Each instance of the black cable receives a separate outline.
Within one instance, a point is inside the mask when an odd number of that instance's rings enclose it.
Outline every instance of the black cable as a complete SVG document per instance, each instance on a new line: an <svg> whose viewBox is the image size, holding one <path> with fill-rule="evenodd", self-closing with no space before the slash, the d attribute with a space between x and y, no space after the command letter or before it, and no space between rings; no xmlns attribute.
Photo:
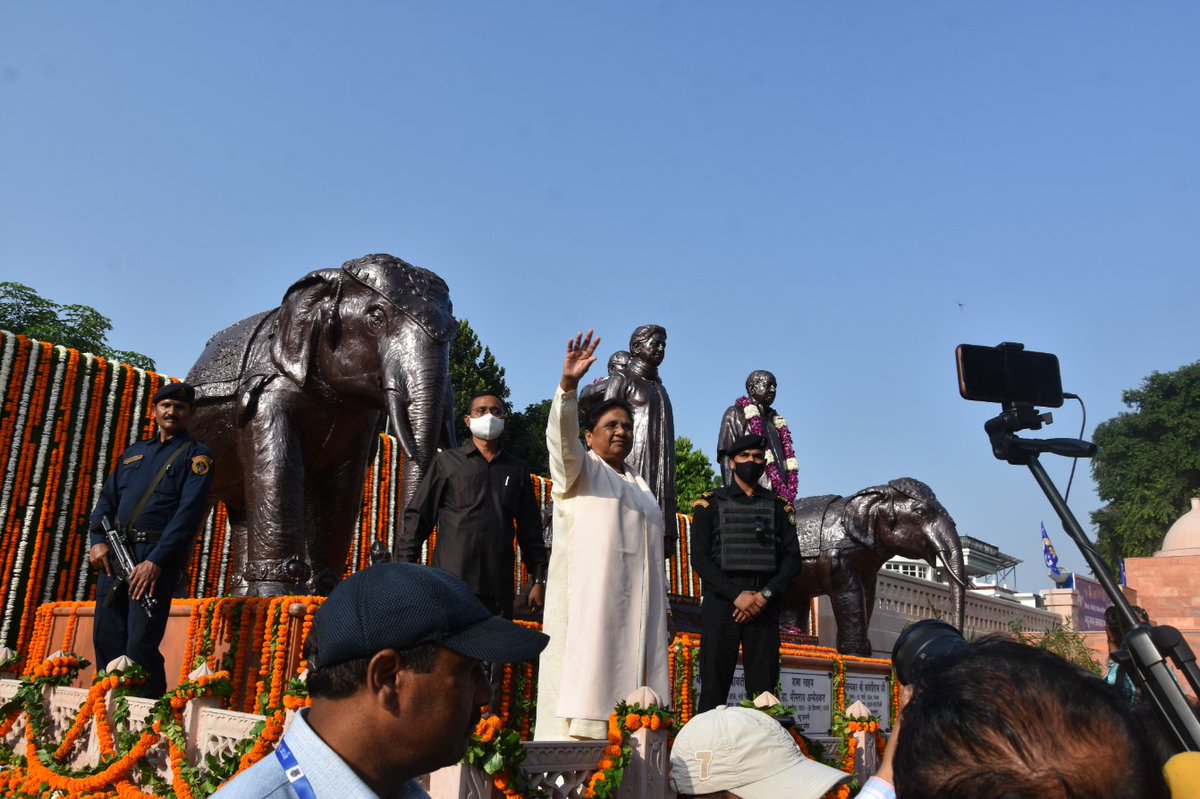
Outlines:
<svg viewBox="0 0 1200 799"><path fill-rule="evenodd" d="M1086 407L1083 401L1078 395L1072 393L1064 392L1062 397L1077 400L1081 406L1082 418L1080 433L1078 437L1082 442L1084 433L1086 426ZM1066 490L1064 493L1064 502L1069 501L1070 492L1076 468L1079 459L1075 457L1072 461L1072 466Z"/></svg>

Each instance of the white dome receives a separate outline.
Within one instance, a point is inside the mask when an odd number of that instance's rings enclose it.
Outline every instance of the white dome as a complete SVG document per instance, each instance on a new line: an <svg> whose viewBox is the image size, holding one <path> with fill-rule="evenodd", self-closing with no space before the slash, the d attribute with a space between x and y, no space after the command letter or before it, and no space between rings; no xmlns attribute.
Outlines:
<svg viewBox="0 0 1200 799"><path fill-rule="evenodd" d="M1200 498L1192 497L1191 502L1191 510L1184 514L1171 526L1166 535L1160 550L1155 556L1177 556L1200 555Z"/></svg>

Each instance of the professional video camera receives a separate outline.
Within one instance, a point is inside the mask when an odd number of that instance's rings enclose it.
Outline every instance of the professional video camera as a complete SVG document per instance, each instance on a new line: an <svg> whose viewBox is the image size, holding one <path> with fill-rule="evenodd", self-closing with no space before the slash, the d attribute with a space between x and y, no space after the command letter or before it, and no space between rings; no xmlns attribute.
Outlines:
<svg viewBox="0 0 1200 799"><path fill-rule="evenodd" d="M1122 643L1130 654L1133 674L1138 687L1152 700L1164 728L1179 751L1200 751L1200 723L1165 660L1169 657L1186 678L1193 691L1200 697L1200 674L1192 651L1178 630L1170 626L1142 624L1039 461L1039 454L1044 452L1077 458L1095 455L1096 445L1079 439L1022 439L1015 433L1052 423L1052 415L1038 411L1038 407L1061 407L1064 396L1057 357L1053 354L1027 351L1018 343L1003 343L995 347L962 344L956 350L960 393L964 399L1001 403L1002 413L984 423L995 457L1015 465L1026 465L1061 519L1066 533L1072 538L1122 619L1123 627L1129 630ZM894 658L908 666L958 646L943 629L918 630L898 640Z"/></svg>

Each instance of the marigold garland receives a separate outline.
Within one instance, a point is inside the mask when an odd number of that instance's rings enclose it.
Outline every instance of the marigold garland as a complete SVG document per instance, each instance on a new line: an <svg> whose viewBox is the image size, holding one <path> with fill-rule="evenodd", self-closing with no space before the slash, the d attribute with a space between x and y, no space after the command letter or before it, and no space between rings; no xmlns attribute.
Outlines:
<svg viewBox="0 0 1200 799"><path fill-rule="evenodd" d="M632 752L628 742L631 734L644 727L654 732L665 730L669 736L673 735L675 718L669 709L654 704L644 708L637 703L631 704L623 701L618 704L609 718L607 737L608 744L583 794L584 799L615 799L622 783L625 769L631 760Z"/></svg>
<svg viewBox="0 0 1200 799"><path fill-rule="evenodd" d="M470 739L462 762L477 768L490 778L492 786L508 799L544 799L546 792L540 788L534 787L528 775L520 766L527 754L516 731L506 726L502 718L496 715L485 715L478 722Z"/></svg>
<svg viewBox="0 0 1200 799"><path fill-rule="evenodd" d="M784 464L777 463L773 452L768 447L765 471L775 493L789 502L795 501L798 488L798 467L790 430L783 417L776 415L774 425L779 435L784 457ZM761 436L765 434L764 423L759 407L750 397L741 396L734 402L742 411L747 421L751 433Z"/></svg>

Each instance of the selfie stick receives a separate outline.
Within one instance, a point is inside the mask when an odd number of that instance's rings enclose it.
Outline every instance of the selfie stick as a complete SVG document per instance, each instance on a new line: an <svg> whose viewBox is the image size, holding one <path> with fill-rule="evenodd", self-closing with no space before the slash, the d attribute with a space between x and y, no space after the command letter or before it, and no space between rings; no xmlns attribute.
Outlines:
<svg viewBox="0 0 1200 799"><path fill-rule="evenodd" d="M1094 456L1096 448L1093 443L1077 439L1022 439L1014 434L1019 430L1040 428L1051 421L1050 414L1041 414L1030 404L1004 401L1002 414L984 423L996 457L1014 465L1026 465L1061 519L1065 530L1075 543L1118 612L1128 632L1122 642L1130 654L1133 671L1140 688L1152 699L1167 730L1180 751L1200 751L1200 723L1167 665L1163 651L1167 653L1182 672L1196 694L1200 696L1200 672L1190 648L1177 629L1167 626L1155 626L1139 623L1129 603L1039 461L1040 453L1045 452L1074 458Z"/></svg>

